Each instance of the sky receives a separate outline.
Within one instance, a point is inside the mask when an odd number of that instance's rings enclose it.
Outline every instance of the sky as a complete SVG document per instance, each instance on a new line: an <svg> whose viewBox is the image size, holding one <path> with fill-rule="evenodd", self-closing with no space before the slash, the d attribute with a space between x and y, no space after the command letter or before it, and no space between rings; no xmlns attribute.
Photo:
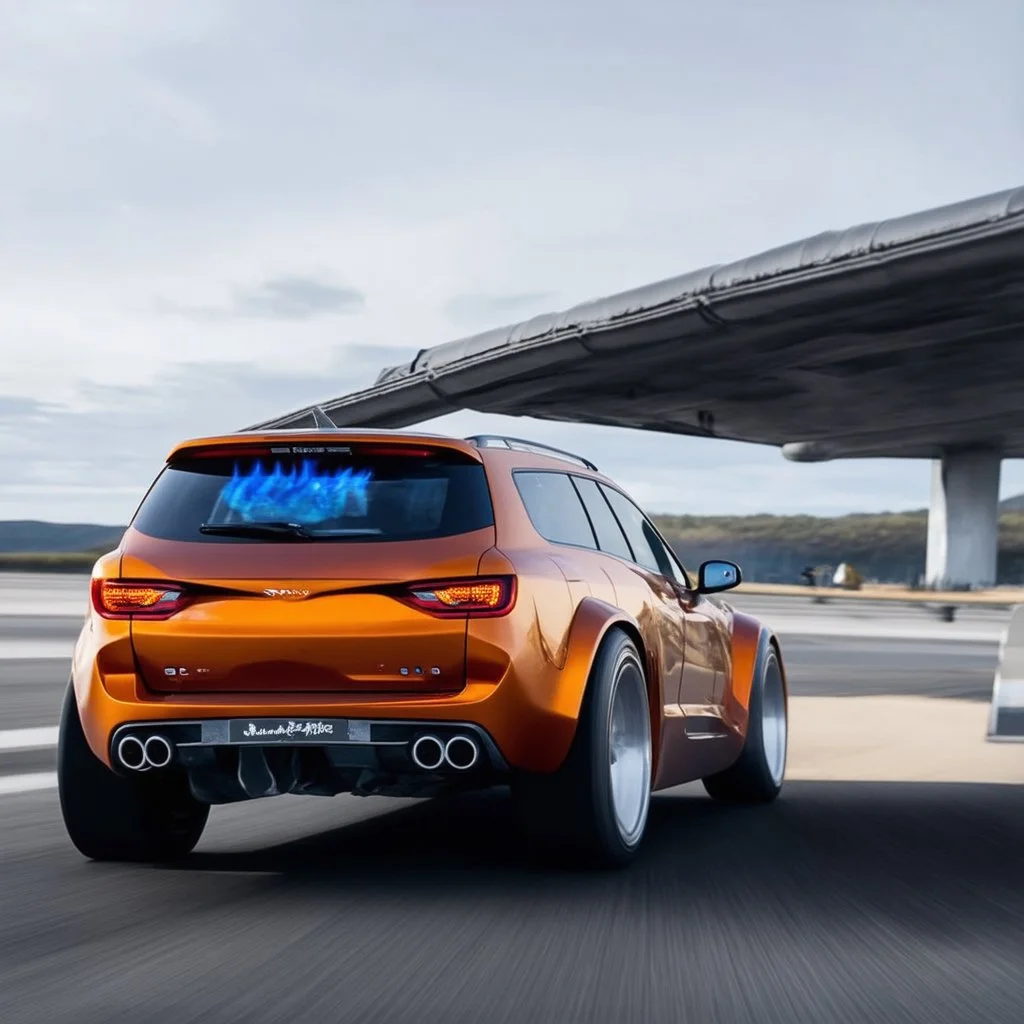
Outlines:
<svg viewBox="0 0 1024 1024"><path fill-rule="evenodd" d="M836 228L889 217L1024 184L1024 8L1015 0L868 0L860 4L573 0L291 0L0 0L0 517L120 524L129 518L173 443L185 437L222 432L369 385L382 367L406 361L419 349ZM786 463L775 448L457 412L427 426L446 432L506 431L588 454L650 510L708 514L852 512L925 507L931 468L924 462ZM1002 493L1024 492L1024 467L1004 464Z"/></svg>

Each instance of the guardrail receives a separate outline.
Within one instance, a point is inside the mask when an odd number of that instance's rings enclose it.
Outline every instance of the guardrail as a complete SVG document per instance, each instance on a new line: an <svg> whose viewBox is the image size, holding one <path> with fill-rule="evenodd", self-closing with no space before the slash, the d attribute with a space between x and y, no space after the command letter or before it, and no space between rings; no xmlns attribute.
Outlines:
<svg viewBox="0 0 1024 1024"><path fill-rule="evenodd" d="M1024 606L1018 606L1011 616L1000 647L998 668L995 675L987 739L991 741L1024 742Z"/></svg>
<svg viewBox="0 0 1024 1024"><path fill-rule="evenodd" d="M1024 588L999 588L986 590L964 591L918 590L898 586L869 585L857 590L846 590L840 587L811 587L806 585L745 582L737 587L735 593L756 596L792 597L808 599L818 603L837 601L882 602L912 604L935 608L945 621L954 621L956 608L965 606L1007 608L1024 604Z"/></svg>

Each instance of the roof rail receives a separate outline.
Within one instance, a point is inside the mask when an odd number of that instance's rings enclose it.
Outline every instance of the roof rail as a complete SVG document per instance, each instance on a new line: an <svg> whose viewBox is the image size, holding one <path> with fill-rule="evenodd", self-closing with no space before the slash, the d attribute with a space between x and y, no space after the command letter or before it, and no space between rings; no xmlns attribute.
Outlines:
<svg viewBox="0 0 1024 1024"><path fill-rule="evenodd" d="M577 463L594 472L599 472L598 468L590 461L582 457L542 443L507 436L486 434L470 436L464 439L478 447L504 447L510 449L546 455L551 455Z"/></svg>

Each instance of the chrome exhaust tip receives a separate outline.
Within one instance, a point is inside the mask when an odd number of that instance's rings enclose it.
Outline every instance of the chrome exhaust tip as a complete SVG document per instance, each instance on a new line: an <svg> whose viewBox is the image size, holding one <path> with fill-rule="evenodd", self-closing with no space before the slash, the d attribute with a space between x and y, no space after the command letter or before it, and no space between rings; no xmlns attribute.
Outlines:
<svg viewBox="0 0 1024 1024"><path fill-rule="evenodd" d="M163 768L170 764L173 757L173 749L169 741L161 735L154 735L147 738L144 745L144 752L147 763L154 768Z"/></svg>
<svg viewBox="0 0 1024 1024"><path fill-rule="evenodd" d="M457 735L448 740L444 749L444 756L448 765L457 770L464 771L472 768L479 758L479 748L475 740L467 736Z"/></svg>
<svg viewBox="0 0 1024 1024"><path fill-rule="evenodd" d="M412 759L417 766L423 770L432 771L440 767L445 762L445 745L436 737L432 735L424 735L419 737L413 742L411 753Z"/></svg>
<svg viewBox="0 0 1024 1024"><path fill-rule="evenodd" d="M122 738L118 744L117 749L118 760L123 767L133 771L144 771L148 766L145 748L141 740L134 736L129 735Z"/></svg>

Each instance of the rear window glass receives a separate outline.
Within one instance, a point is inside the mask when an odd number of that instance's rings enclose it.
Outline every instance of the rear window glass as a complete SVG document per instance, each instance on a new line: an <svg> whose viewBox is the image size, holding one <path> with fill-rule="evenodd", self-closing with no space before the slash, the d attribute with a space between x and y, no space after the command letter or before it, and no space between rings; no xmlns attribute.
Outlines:
<svg viewBox="0 0 1024 1024"><path fill-rule="evenodd" d="M467 533L494 525L493 512L483 466L456 453L414 455L361 453L357 449L342 455L278 454L189 458L171 463L161 473L137 513L132 525L140 532L160 539L217 542L262 542L300 538L330 541L379 541L429 539ZM267 527L277 528L280 536L275 536Z"/></svg>

